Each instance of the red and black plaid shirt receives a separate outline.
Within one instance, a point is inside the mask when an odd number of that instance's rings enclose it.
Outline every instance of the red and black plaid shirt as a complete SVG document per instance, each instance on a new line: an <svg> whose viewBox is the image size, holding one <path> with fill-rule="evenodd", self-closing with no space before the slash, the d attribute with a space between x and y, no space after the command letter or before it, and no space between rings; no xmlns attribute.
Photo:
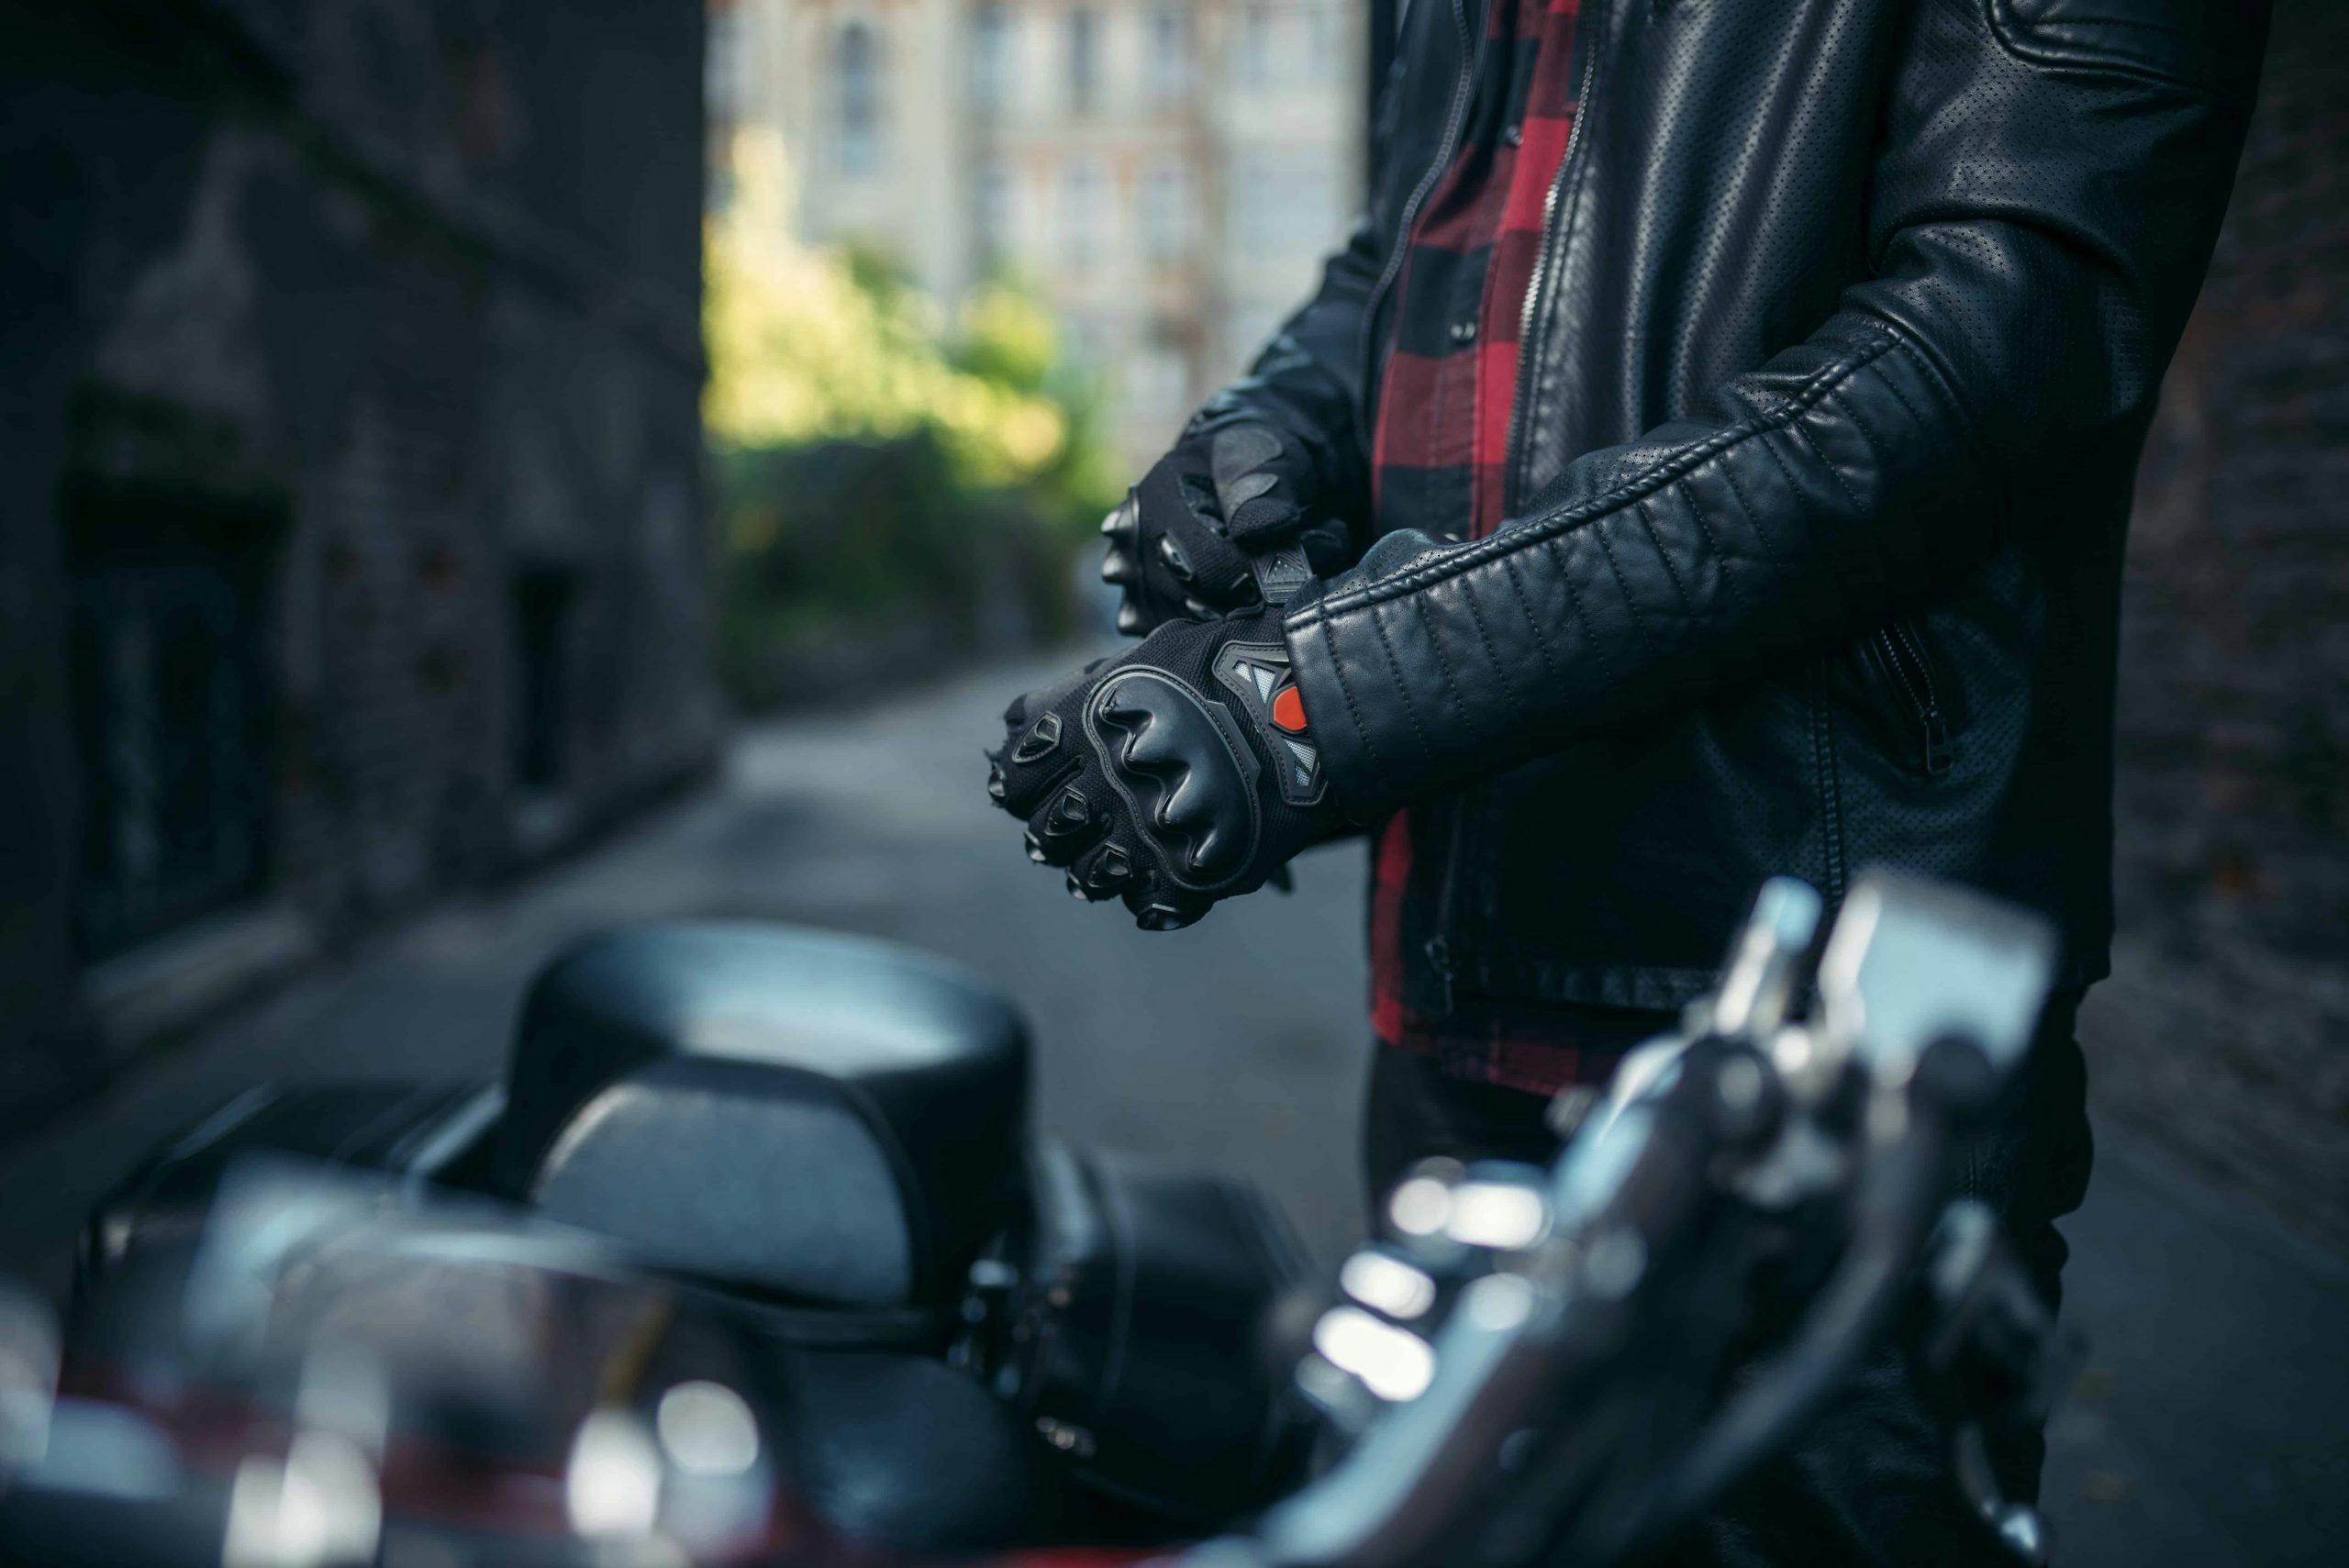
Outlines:
<svg viewBox="0 0 2349 1568"><path fill-rule="evenodd" d="M1540 240L1546 195L1567 148L1577 106L1571 61L1580 0L1491 0L1477 90L1456 156L1414 221L1397 284L1373 443L1373 506L1378 532L1407 527L1465 539L1491 534L1503 519L1503 473L1518 365L1518 328ZM1653 1029L1650 1016L1455 995L1442 1011L1416 1009L1406 1001L1402 977L1405 945L1428 940L1442 871L1418 853L1413 812L1392 817L1376 838L1370 922L1373 1029L1386 1044L1436 1057L1450 1075L1542 1092L1607 1076L1621 1051Z"/></svg>

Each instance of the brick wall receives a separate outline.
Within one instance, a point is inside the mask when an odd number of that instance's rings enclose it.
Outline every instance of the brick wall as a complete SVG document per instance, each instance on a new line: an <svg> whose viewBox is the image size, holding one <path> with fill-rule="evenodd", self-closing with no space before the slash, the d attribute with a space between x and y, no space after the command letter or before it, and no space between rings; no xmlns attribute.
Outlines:
<svg viewBox="0 0 2349 1568"><path fill-rule="evenodd" d="M247 873L188 903L203 919L117 922L136 936L265 908L328 944L425 896L536 853L707 762L718 728L707 662L698 422L702 8L629 0L518 6L486 0L0 0L0 199L12 221L0 276L12 329L0 410L0 1126L21 1119L105 1056L94 984L93 856L154 857L141 823L116 821L95 796L146 788L154 760L89 724L94 670L162 713L208 702L218 735L257 733L259 809ZM257 652L250 687L220 695L128 637L92 653L93 600L182 592L163 580L236 562L238 589L174 607L184 639L242 605ZM220 759L180 754L173 765L220 790Z"/></svg>
<svg viewBox="0 0 2349 1568"><path fill-rule="evenodd" d="M2105 1104L2155 1128L2189 1152L2265 1186L2278 1204L2349 1240L2349 7L2332 0L2281 0L2235 194L2206 285L2170 374L2141 473L2125 586L2118 739L2118 885L2123 940L2092 1045Z"/></svg>
<svg viewBox="0 0 2349 1568"><path fill-rule="evenodd" d="M2349 926L2349 8L2322 0L2286 0L2231 207L2204 291L2167 382L2141 476L2127 581L2121 732L2123 896L2132 909L2161 921L2217 919L2295 953L2337 953Z"/></svg>

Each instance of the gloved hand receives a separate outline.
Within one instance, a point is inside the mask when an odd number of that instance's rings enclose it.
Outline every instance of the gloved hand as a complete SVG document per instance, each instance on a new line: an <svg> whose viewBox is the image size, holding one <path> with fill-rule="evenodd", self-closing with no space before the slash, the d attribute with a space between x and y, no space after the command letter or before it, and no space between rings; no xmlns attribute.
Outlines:
<svg viewBox="0 0 2349 1568"><path fill-rule="evenodd" d="M1348 565L1349 538L1343 523L1313 514L1314 469L1309 454L1299 443L1265 422L1246 421L1191 431L1147 473L1102 523L1108 542L1101 576L1124 590L1118 629L1137 637L1175 619L1204 620L1235 608L1283 601L1308 576Z"/></svg>
<svg viewBox="0 0 2349 1568"><path fill-rule="evenodd" d="M1299 850L1354 829L1327 795L1323 771L1290 669L1278 610L1261 608L1206 622L1171 621L1124 654L1091 664L1052 686L1017 698L1005 712L1005 747L990 754L989 795L1013 815L1027 818L1030 858L1066 869L1070 893L1087 901L1120 896L1144 929L1174 929L1196 921L1217 900L1254 890Z"/></svg>

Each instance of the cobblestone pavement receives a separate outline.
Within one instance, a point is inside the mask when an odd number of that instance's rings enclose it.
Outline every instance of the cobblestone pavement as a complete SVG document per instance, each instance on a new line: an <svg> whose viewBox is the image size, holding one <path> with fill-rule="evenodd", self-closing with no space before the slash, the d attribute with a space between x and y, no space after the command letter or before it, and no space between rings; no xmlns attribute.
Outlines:
<svg viewBox="0 0 2349 1568"><path fill-rule="evenodd" d="M1041 667L982 672L951 686L845 714L757 725L744 731L718 785L525 885L440 910L175 1051L0 1167L0 1265L56 1283L78 1215L138 1154L241 1086L262 1078L494 1073L521 988L539 961L577 934L638 917L713 914L813 922L893 937L947 953L998 977L1035 1022L1041 1124L1089 1140L1246 1173L1273 1189L1320 1258L1332 1260L1354 1237L1361 1204L1352 1150L1364 1061L1359 848L1338 846L1307 857L1294 896L1243 899L1181 934L1141 936L1115 911L1080 906L1020 854L1015 831L984 802L978 751L1007 693L1052 672ZM2138 1139L2107 1126L2089 1205L2072 1223L2066 1309L2092 1338L2087 1372L2052 1430L2048 1499L2065 1562L2083 1568L2330 1562L2349 1531L2349 1266L2293 1239Z"/></svg>

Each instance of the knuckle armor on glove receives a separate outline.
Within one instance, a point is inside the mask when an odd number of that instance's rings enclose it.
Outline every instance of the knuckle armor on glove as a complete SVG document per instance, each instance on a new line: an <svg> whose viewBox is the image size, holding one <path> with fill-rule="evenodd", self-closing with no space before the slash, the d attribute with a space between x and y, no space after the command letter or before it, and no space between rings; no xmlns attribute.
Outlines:
<svg viewBox="0 0 2349 1568"><path fill-rule="evenodd" d="M1069 890L1087 901L1119 896L1145 929L1174 929L1193 922L1215 901L1253 890L1299 850L1352 829L1331 801L1294 683L1277 612L1262 609L1202 624L1176 623L1163 627L1129 653L1015 701L1007 710L1005 746L992 756L988 792L1004 808L1027 820L1027 852L1040 863L1066 868Z"/></svg>

